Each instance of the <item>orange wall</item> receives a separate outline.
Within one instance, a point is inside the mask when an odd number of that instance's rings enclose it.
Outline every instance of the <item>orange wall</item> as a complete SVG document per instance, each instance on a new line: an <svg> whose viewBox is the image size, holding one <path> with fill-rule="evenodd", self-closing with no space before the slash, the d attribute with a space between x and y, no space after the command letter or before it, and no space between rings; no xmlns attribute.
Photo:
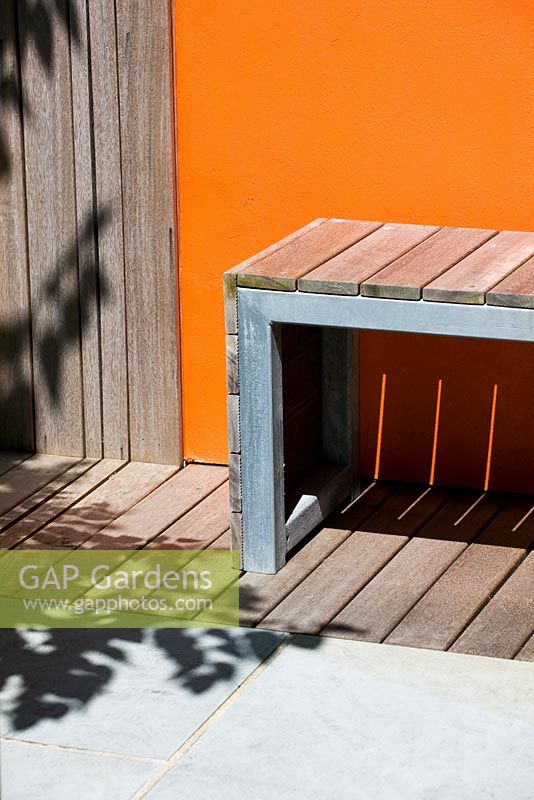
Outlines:
<svg viewBox="0 0 534 800"><path fill-rule="evenodd" d="M224 339L221 276L224 270L315 217L328 216L498 228L533 229L534 91L532 71L534 18L532 0L477 0L385 0L317 0L310 2L181 0L177 5L177 69L181 287L185 452L187 459L226 462ZM366 336L361 347L370 390L363 392L364 416L371 420L375 410L372 368L379 374L385 352L381 336ZM431 353L425 340L410 337L410 364L431 356L437 364L451 356L450 346L434 338ZM389 426L397 447L384 457L388 472L399 469L403 417L390 408ZM516 352L500 360L498 377L515 391L521 370ZM481 442L486 435L487 418L464 409ZM486 364L487 351L477 342L469 351L477 364ZM403 379L395 364L390 364L390 386ZM466 373L456 376L458 391L466 397ZM422 417L431 415L429 398Z"/></svg>

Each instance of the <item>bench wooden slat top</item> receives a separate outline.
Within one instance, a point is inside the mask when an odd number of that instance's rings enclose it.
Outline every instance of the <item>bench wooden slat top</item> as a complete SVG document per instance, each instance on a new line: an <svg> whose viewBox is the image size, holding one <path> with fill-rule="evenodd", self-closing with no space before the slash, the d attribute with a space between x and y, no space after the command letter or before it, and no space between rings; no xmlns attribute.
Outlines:
<svg viewBox="0 0 534 800"><path fill-rule="evenodd" d="M334 294L355 295L359 294L360 284L439 230L437 227L414 225L400 225L392 223L384 225L361 241L309 273L299 281L298 287L301 291Z"/></svg>
<svg viewBox="0 0 534 800"><path fill-rule="evenodd" d="M487 303L491 305L496 305L513 307L534 308L534 256L520 266L506 278L495 286L487 295Z"/></svg>
<svg viewBox="0 0 534 800"><path fill-rule="evenodd" d="M238 286L274 290L312 292L322 294L353 295L419 301L493 305L534 309L534 232L528 232L374 222L358 220L320 219L303 228L293 237L289 237L226 274L236 277Z"/></svg>
<svg viewBox="0 0 534 800"><path fill-rule="evenodd" d="M238 285L266 289L295 290L298 278L328 260L380 227L381 223L350 220L342 220L332 219L318 226L271 255L238 274Z"/></svg>
<svg viewBox="0 0 534 800"><path fill-rule="evenodd" d="M451 267L471 253L497 233L492 230L466 229L445 227L426 239L420 244L363 283L360 293L365 296L390 298L419 300L422 295L423 287L444 273Z"/></svg>
<svg viewBox="0 0 534 800"><path fill-rule="evenodd" d="M423 291L423 298L431 301L477 304L484 304L487 292L534 254L534 233L528 233L509 231L502 231L427 286Z"/></svg>

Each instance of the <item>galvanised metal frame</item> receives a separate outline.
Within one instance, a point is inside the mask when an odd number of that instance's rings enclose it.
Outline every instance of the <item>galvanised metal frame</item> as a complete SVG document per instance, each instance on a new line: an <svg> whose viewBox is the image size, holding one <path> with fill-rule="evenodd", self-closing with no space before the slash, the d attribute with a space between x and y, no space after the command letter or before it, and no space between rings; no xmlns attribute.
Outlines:
<svg viewBox="0 0 534 800"><path fill-rule="evenodd" d="M472 305L386 299L238 288L238 323L239 345L243 537L243 567L249 571L275 573L285 563L287 547L284 512L282 387L279 323L286 323L350 329L371 330L534 342L534 310L483 305Z"/></svg>

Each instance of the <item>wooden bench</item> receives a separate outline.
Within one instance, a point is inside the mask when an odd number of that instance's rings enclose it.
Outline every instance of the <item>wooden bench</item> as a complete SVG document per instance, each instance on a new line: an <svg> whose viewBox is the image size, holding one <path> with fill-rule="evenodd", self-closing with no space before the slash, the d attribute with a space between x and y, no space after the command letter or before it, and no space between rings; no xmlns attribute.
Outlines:
<svg viewBox="0 0 534 800"><path fill-rule="evenodd" d="M242 550L242 567L251 571L274 573L285 563L286 554L344 498L358 495L358 404L357 329L368 329L534 342L534 233L385 223L334 219L318 219L224 274L227 357L231 523L233 544ZM306 427L298 423L303 410L308 414ZM317 421L317 432L308 422Z"/></svg>

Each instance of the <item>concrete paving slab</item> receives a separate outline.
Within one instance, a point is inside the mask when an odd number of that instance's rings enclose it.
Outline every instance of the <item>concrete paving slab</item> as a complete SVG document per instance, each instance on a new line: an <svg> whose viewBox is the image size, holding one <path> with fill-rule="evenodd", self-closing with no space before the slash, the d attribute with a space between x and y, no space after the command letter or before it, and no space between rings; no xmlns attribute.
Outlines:
<svg viewBox="0 0 534 800"><path fill-rule="evenodd" d="M285 635L248 629L181 630L108 630L61 630L37 632L0 631L0 732L4 737L113 753L167 759L278 645Z"/></svg>
<svg viewBox="0 0 534 800"><path fill-rule="evenodd" d="M0 746L0 784L2 800L28 800L35 797L41 800L96 800L128 800L159 768L158 763L114 758L35 745L3 741Z"/></svg>
<svg viewBox="0 0 534 800"><path fill-rule="evenodd" d="M146 795L147 800L195 800L199 797L216 797L220 800L270 799L400 800L532 800L534 781L534 668L532 664L358 642L322 639L319 647L314 637L296 637L241 693Z"/></svg>

